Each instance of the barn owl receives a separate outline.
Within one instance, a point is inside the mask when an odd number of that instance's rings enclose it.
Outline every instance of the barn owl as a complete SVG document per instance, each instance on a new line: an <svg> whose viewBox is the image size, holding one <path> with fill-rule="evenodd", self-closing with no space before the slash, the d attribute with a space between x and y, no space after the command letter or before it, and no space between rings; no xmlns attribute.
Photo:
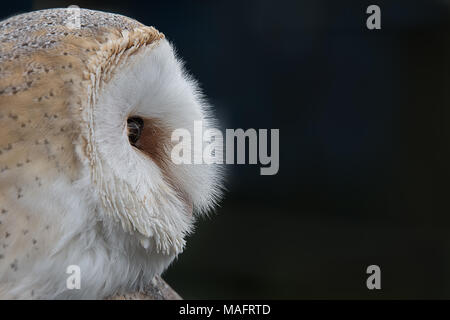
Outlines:
<svg viewBox="0 0 450 320"><path fill-rule="evenodd" d="M161 274L184 248L186 237L192 230L196 217L214 207L221 195L222 175L220 167L213 165L176 165L170 160L171 132L177 128L192 129L194 121L202 121L205 126L213 128L215 121L196 83L184 70L171 45L159 31L124 16L85 9L78 10L79 26L68 23L74 11L70 9L49 9L19 15L0 22L0 299L101 299L115 294L139 290L155 276ZM67 288L67 269L76 265L80 271L80 288Z"/></svg>

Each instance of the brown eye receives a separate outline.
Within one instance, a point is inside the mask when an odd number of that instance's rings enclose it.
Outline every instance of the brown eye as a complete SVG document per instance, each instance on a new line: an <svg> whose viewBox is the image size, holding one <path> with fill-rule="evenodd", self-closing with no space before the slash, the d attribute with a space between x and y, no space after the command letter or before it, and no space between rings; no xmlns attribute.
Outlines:
<svg viewBox="0 0 450 320"><path fill-rule="evenodd" d="M144 126L144 121L142 118L138 117L129 117L127 121L128 134L129 140L131 145L136 146L136 144L139 140L141 136Z"/></svg>

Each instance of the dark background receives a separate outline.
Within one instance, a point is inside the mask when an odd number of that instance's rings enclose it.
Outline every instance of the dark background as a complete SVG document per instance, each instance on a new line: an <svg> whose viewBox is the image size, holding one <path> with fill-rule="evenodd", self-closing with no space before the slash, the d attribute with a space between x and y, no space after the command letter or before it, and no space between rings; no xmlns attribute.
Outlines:
<svg viewBox="0 0 450 320"><path fill-rule="evenodd" d="M257 165L228 165L227 194L216 214L199 222L197 232L189 239L187 249L165 274L166 280L185 298L275 298L279 299L318 298L450 298L450 114L449 105L450 1L338 1L334 0L274 1L261 0L245 1L40 1L1 2L0 17L42 8L65 7L71 4L123 14L158 28L173 42L188 68L201 83L224 128L280 128L280 172L274 176L260 176ZM369 291L366 287L366 267L372 264L380 265L382 274L382 291ZM382 30L369 31L366 27L366 7L371 4L380 5L382 14Z"/></svg>

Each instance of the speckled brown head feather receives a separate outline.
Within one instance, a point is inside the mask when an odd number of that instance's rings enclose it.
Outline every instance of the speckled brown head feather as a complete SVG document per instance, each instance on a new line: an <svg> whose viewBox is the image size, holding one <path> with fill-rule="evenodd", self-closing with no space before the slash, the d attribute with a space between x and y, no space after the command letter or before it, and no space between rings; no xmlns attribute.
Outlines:
<svg viewBox="0 0 450 320"><path fill-rule="evenodd" d="M4 172L29 163L31 159L31 154L42 152L48 155L48 161L40 165L60 168L62 162L53 160L55 153L61 148L70 147L71 141L74 137L60 132L68 131L75 135L77 130L71 126L72 113L80 112L81 98L91 80L91 74L97 71L101 64L101 74L96 76L106 77L118 63L126 50L132 48L136 51L136 44L146 45L165 37L152 27L146 27L134 20L120 15L80 9L80 30L67 25L73 11L69 9L52 9L23 14L0 22L0 171ZM29 136L37 136L35 131L44 130L47 140L36 139L31 146ZM8 156L8 151L12 148L24 148L23 153L14 152L14 156ZM65 168L69 170L71 164L65 163Z"/></svg>
<svg viewBox="0 0 450 320"><path fill-rule="evenodd" d="M165 37L152 27L146 27L134 20L120 15L80 9L80 29L68 27L68 23L71 13L71 9L53 9L33 12L10 18L0 22L0 171L4 172L28 164L34 154L42 152L48 155L48 160L40 165L61 168L61 158L58 162L53 159L58 149L70 147L71 141L77 133L71 121L72 114L80 111L81 100L93 73L101 77L108 77L128 49L136 50L140 45L146 45ZM35 132L44 129L45 140L35 139L30 146L30 136L40 137ZM72 159L64 159L64 168L70 169ZM24 148L23 152L7 153L12 148ZM72 135L60 134L68 130ZM101 74L96 71L101 65Z"/></svg>

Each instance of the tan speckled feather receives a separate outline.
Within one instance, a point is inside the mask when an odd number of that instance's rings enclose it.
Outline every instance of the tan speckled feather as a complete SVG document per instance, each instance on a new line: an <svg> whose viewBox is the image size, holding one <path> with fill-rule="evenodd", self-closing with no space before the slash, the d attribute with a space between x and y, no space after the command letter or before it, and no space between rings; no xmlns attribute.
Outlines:
<svg viewBox="0 0 450 320"><path fill-rule="evenodd" d="M71 148L72 140L78 133L70 119L79 115L83 98L86 94L86 86L91 81L90 76L101 66L101 74L96 76L105 77L118 63L122 53L137 43L148 44L164 36L153 28L146 27L132 19L118 15L85 10L80 10L81 29L74 29L67 26L70 10L56 9L33 12L8 19L0 23L0 170L4 179L8 170L30 170L30 172L42 172L49 168L69 171L74 164L74 159L57 158L58 151L67 148ZM32 163L35 158L40 159L39 163ZM127 32L131 33L126 37L122 36ZM46 157L36 157L42 154Z"/></svg>

